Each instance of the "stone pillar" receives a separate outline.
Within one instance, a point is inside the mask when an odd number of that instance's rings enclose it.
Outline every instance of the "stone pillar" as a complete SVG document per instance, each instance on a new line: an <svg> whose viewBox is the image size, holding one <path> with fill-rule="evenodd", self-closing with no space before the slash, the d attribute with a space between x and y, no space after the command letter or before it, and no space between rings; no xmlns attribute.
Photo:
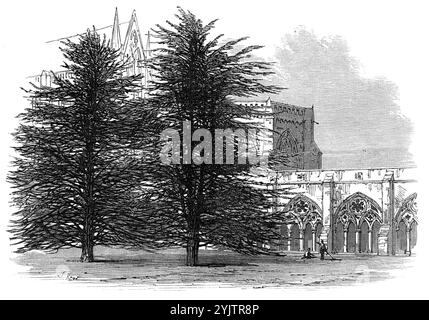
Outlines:
<svg viewBox="0 0 429 320"><path fill-rule="evenodd" d="M382 225L382 227L380 228L377 246L378 248L378 253L382 255L387 255L388 253L388 249L387 251L388 245L388 238L389 234L391 231L388 225L386 224L387 225Z"/></svg>
<svg viewBox="0 0 429 320"><path fill-rule="evenodd" d="M380 235L378 239L378 246L380 254L388 254L395 255L396 249L394 226L395 205L394 176L394 171L386 171L382 180L381 186L382 188L382 208L383 214L382 221L382 225L380 229Z"/></svg>
<svg viewBox="0 0 429 320"><path fill-rule="evenodd" d="M287 239L287 250L290 251L291 251L291 229L292 225L290 224L288 224L287 227L288 238Z"/></svg>
<svg viewBox="0 0 429 320"><path fill-rule="evenodd" d="M345 254L347 251L348 234L348 233L347 229L344 229L344 246L343 250Z"/></svg>
<svg viewBox="0 0 429 320"><path fill-rule="evenodd" d="M373 253L372 242L372 230L369 230L368 233L368 238L369 252L372 253Z"/></svg>
<svg viewBox="0 0 429 320"><path fill-rule="evenodd" d="M312 230L312 251L316 251L316 230Z"/></svg>
<svg viewBox="0 0 429 320"><path fill-rule="evenodd" d="M356 246L355 251L356 253L360 253L361 249L360 251L360 230L358 229L356 229L356 234L355 232L356 240Z"/></svg>
<svg viewBox="0 0 429 320"><path fill-rule="evenodd" d="M411 228L407 227L406 234L406 249L408 254L412 253L411 252L411 234L410 229Z"/></svg>
<svg viewBox="0 0 429 320"><path fill-rule="evenodd" d="M299 244L300 248L300 251L304 251L304 231L302 230L300 230L300 240Z"/></svg>
<svg viewBox="0 0 429 320"><path fill-rule="evenodd" d="M334 203L334 195L335 191L334 174L332 173L326 173L323 181L322 188L322 217L323 227L322 232L320 236L320 240L323 240L328 247L332 250L334 247L334 229L333 225L335 222L333 217L335 212ZM330 236L331 241L328 243L328 236Z"/></svg>

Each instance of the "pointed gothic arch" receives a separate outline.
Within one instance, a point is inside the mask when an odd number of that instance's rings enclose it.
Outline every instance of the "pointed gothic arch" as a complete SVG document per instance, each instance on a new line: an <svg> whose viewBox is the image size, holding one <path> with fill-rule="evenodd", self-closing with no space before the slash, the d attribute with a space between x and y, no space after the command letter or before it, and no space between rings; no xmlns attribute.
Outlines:
<svg viewBox="0 0 429 320"><path fill-rule="evenodd" d="M405 225L409 228L415 221L418 225L417 210L417 204L416 200L417 196L417 193L413 193L405 199L397 212L395 216L395 222L397 226L401 221L404 221Z"/></svg>
<svg viewBox="0 0 429 320"><path fill-rule="evenodd" d="M309 223L314 231L317 226L317 224L322 222L322 210L316 202L305 195L301 194L296 196L292 199L289 202L286 206L283 211L285 214L286 222L295 222L300 226L300 230L304 230L305 226Z"/></svg>
<svg viewBox="0 0 429 320"><path fill-rule="evenodd" d="M413 193L405 199L397 212L395 216L394 223L394 232L396 239L396 252L399 253L403 252L404 253L411 254L412 248L416 245L417 239L417 227L418 223L417 212L417 204L416 200L417 196L417 193Z"/></svg>
<svg viewBox="0 0 429 320"><path fill-rule="evenodd" d="M345 199L340 205L337 209L335 215L335 222L341 222L346 228L352 221L359 229L362 223L366 222L371 229L374 224L376 220L381 223L382 210L379 204L374 200L370 197L360 192L356 192Z"/></svg>
<svg viewBox="0 0 429 320"><path fill-rule="evenodd" d="M286 235L287 232L287 250L294 251L302 251L308 248L315 250L317 247L317 242L323 229L322 218L322 211L318 204L310 198L302 194L300 194L291 199L282 211L284 215L284 219L282 223Z"/></svg>
<svg viewBox="0 0 429 320"><path fill-rule="evenodd" d="M337 209L334 216L335 222L334 221L336 235L335 236L336 241L335 246L339 252L366 252L370 253L378 252L378 244L373 241L377 241L380 227L382 220L382 210L379 204L370 197L360 192L356 192L345 199ZM342 234L338 233L340 229ZM342 250L339 246L343 246Z"/></svg>
<svg viewBox="0 0 429 320"><path fill-rule="evenodd" d="M290 129L287 129L282 132L281 133L278 138L276 144L276 150L281 152L285 152L286 154L295 155L299 153L299 145L297 140L292 133Z"/></svg>

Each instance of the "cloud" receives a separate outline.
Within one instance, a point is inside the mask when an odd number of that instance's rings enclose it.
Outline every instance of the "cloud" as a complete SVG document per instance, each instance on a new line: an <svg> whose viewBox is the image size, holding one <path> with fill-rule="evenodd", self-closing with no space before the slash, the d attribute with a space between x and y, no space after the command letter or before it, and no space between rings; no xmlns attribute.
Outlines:
<svg viewBox="0 0 429 320"><path fill-rule="evenodd" d="M312 32L300 27L292 34L286 34L276 52L277 63L276 74L269 81L288 88L272 99L302 106L315 106L316 120L315 138L324 155L324 163L331 167L347 165L341 160L341 152L350 155L347 167L373 167L410 165L409 147L413 124L401 113L398 101L398 87L387 79L381 77L375 78L366 78L361 75L359 61L351 55L346 41L339 36L319 38Z"/></svg>

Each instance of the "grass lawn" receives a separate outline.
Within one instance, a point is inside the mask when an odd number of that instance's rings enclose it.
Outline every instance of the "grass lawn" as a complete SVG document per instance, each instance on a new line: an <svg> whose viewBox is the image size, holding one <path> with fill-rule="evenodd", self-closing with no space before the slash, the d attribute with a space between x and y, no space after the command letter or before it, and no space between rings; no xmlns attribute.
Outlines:
<svg viewBox="0 0 429 320"><path fill-rule="evenodd" d="M26 276L42 278L53 280L67 280L90 285L125 286L146 286L164 289L186 287L228 287L261 288L317 286L334 286L355 285L369 282L386 280L392 278L392 272L412 265L414 257L362 255L346 254L335 256L342 261L335 261L314 259L310 260L300 260L300 254L290 254L281 257L265 256L250 257L227 251L201 250L200 255L200 267L188 267L184 266L185 253L183 249L159 251L155 253L102 248L95 248L96 263L82 263L78 261L80 254L79 250L62 250L55 254L46 254L38 252L31 252L19 256L14 260L19 264L29 267Z"/></svg>

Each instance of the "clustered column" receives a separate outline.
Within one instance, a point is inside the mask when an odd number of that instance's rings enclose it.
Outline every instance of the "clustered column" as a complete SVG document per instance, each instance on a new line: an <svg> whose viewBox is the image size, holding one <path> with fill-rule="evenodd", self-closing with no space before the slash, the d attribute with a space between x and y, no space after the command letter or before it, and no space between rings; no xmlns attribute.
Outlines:
<svg viewBox="0 0 429 320"><path fill-rule="evenodd" d="M304 251L304 231L302 230L300 230L300 242L299 240L300 247L300 251Z"/></svg>
<svg viewBox="0 0 429 320"><path fill-rule="evenodd" d="M346 252L347 252L347 248L348 236L348 231L346 227L344 230L344 246L343 251Z"/></svg>
<svg viewBox="0 0 429 320"><path fill-rule="evenodd" d="M373 252L372 245L372 229L369 229L368 234L368 238L369 250L371 254Z"/></svg>
<svg viewBox="0 0 429 320"><path fill-rule="evenodd" d="M312 251L316 251L316 230L312 230Z"/></svg>
<svg viewBox="0 0 429 320"><path fill-rule="evenodd" d="M290 224L288 224L287 227L287 232L288 236L287 241L287 250L290 251L291 251L291 229L292 225Z"/></svg>
<svg viewBox="0 0 429 320"><path fill-rule="evenodd" d="M410 238L411 236L410 227L407 227L406 232L406 247L407 253L410 253L411 251L411 243Z"/></svg>
<svg viewBox="0 0 429 320"><path fill-rule="evenodd" d="M355 252L360 252L360 230L358 229L356 229L356 245Z"/></svg>

